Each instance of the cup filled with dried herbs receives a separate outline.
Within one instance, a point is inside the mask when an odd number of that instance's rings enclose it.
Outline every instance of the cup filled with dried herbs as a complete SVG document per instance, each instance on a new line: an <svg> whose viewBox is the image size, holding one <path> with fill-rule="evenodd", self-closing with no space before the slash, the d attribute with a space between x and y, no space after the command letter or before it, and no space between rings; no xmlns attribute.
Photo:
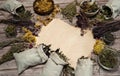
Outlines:
<svg viewBox="0 0 120 76"><path fill-rule="evenodd" d="M109 32L108 32L104 34L102 38L104 42L108 45L112 45L114 43L115 37L114 35Z"/></svg>
<svg viewBox="0 0 120 76"><path fill-rule="evenodd" d="M111 19L112 17L113 12L112 11L109 7L104 5L104 6L101 7L101 13L104 15L105 19Z"/></svg>
<svg viewBox="0 0 120 76"><path fill-rule="evenodd" d="M35 12L36 13L40 15L47 15L51 13L54 9L54 1L52 0L35 0L33 4L33 8Z"/></svg>
<svg viewBox="0 0 120 76"><path fill-rule="evenodd" d="M117 52L116 50L107 46L106 47L101 53L101 54L98 55L98 59L97 59L100 66L104 69L110 71L114 71L118 69L119 63Z"/></svg>
<svg viewBox="0 0 120 76"><path fill-rule="evenodd" d="M85 0L81 2L80 5L80 10L84 12L85 13L87 17L92 17L96 15L99 11L99 8L95 1L87 1Z"/></svg>

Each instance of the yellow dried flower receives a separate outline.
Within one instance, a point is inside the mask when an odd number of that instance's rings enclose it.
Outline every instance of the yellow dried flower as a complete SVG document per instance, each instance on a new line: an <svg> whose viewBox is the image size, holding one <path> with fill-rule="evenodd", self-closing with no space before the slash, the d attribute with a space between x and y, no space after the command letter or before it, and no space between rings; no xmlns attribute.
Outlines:
<svg viewBox="0 0 120 76"><path fill-rule="evenodd" d="M41 20L41 17L39 16L36 17L37 20Z"/></svg>
<svg viewBox="0 0 120 76"><path fill-rule="evenodd" d="M30 30L26 29L28 28L22 27L22 30L25 32L30 32Z"/></svg>
<svg viewBox="0 0 120 76"><path fill-rule="evenodd" d="M51 13L54 9L54 4L53 0L35 0L34 4L33 2L33 7L35 12L40 15L47 15Z"/></svg>
<svg viewBox="0 0 120 76"><path fill-rule="evenodd" d="M100 54L104 48L105 47L105 43L101 40L96 40L96 42L94 46L93 50L95 54Z"/></svg>
<svg viewBox="0 0 120 76"><path fill-rule="evenodd" d="M26 33L24 34L22 38L26 41L30 43L35 43L36 42L36 38L32 33L31 31L26 28L23 28Z"/></svg>
<svg viewBox="0 0 120 76"><path fill-rule="evenodd" d="M36 22L34 26L36 28L40 28L41 26L40 22Z"/></svg>

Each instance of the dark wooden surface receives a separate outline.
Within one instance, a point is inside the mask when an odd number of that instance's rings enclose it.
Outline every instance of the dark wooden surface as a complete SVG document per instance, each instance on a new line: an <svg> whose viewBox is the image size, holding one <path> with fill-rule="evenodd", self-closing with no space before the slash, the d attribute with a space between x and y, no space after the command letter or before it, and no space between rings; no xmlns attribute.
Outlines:
<svg viewBox="0 0 120 76"><path fill-rule="evenodd" d="M17 69L16 65L15 60L13 60L8 62L7 62L1 65L0 66L0 76L18 76ZM120 76L120 68L119 66L119 70L115 72L108 72L100 68L97 63L94 63L94 70L93 75L96 76ZM40 65L36 66L26 70L21 76L41 76L39 75L40 73L41 71L42 73L42 69L44 65ZM32 7L34 0L18 0L22 2L27 9L32 11L33 13L33 9ZM111 47L117 48L115 49L120 50L120 31L116 32L114 34L118 39L115 40L115 44ZM8 38L7 39L4 33L5 24L0 24L0 42L3 41L7 40ZM55 3L61 5L59 6L63 7L67 4L75 0L54 0ZM0 19L5 19L9 17L9 13L3 12L4 11L0 11ZM6 47L6 48L0 50L0 57L7 52L10 47ZM99 5L101 5L105 4L108 0L97 0ZM3 4L1 3L7 0L0 0L0 4ZM120 17L117 17L118 20Z"/></svg>

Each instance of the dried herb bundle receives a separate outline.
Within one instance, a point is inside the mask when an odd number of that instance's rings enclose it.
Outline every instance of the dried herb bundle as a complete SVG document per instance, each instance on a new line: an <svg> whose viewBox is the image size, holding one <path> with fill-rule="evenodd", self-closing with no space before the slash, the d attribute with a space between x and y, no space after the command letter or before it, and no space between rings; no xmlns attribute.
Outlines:
<svg viewBox="0 0 120 76"><path fill-rule="evenodd" d="M24 43L21 43L17 44L13 44L8 52L2 56L0 60L0 64L4 64L3 63L11 60L14 59L13 53L18 53L25 50L25 48L26 48Z"/></svg>
<svg viewBox="0 0 120 76"><path fill-rule="evenodd" d="M2 23L10 25L15 25L16 27L20 27L25 26L23 27L28 27L31 26L32 27L36 24L31 20L32 16L32 13L31 12L24 9L25 8L19 8L21 9L17 9L17 13L19 14L16 15L12 15L12 18L6 19L4 19L0 20L0 23Z"/></svg>
<svg viewBox="0 0 120 76"><path fill-rule="evenodd" d="M73 68L69 65L65 65L62 71L62 72L61 76L75 76L74 72L74 68Z"/></svg>
<svg viewBox="0 0 120 76"><path fill-rule="evenodd" d="M17 20L19 21L13 19L12 17L11 19L3 20L0 21L0 23L8 24L12 25L21 26L34 26L36 24L30 20L25 21L21 21Z"/></svg>
<svg viewBox="0 0 120 76"><path fill-rule="evenodd" d="M43 49L45 53L49 58L51 50L51 48L50 50L51 45L47 45L43 44L45 47Z"/></svg>
<svg viewBox="0 0 120 76"><path fill-rule="evenodd" d="M14 25L10 25L5 28L5 33L7 37L16 37L17 33L16 27Z"/></svg>
<svg viewBox="0 0 120 76"><path fill-rule="evenodd" d="M0 21L0 23L3 23L9 25L7 26L11 25L15 25L15 26L17 30L17 31L22 32L22 27L25 27L31 31L33 31L31 32L35 35L38 35L35 33L39 30L33 26L36 25L34 24L36 23L30 20L26 21L20 21L22 20L18 21L17 20L15 21L12 17L11 19L3 20Z"/></svg>
<svg viewBox="0 0 120 76"><path fill-rule="evenodd" d="M11 46L11 47L6 54L3 55L0 60L0 64L4 64L3 63L11 60L14 59L13 54L14 53L24 51L25 47L26 48L28 47L24 45L26 45L24 41L25 40L23 40L20 38L17 38L9 40L1 42L0 43L0 49L4 48L4 47L12 45Z"/></svg>
<svg viewBox="0 0 120 76"><path fill-rule="evenodd" d="M62 52L63 51L58 51L61 49L57 49L55 52L58 54L60 58L64 60L64 61L68 63L68 64L64 66L62 72L60 76L74 76L74 68L71 67L68 61L69 61L68 57L65 56Z"/></svg>
<svg viewBox="0 0 120 76"><path fill-rule="evenodd" d="M94 36L94 38L99 38L103 36L106 32L114 32L120 30L120 21L110 21L112 22L107 22L97 23L95 27L94 27L92 31Z"/></svg>
<svg viewBox="0 0 120 76"><path fill-rule="evenodd" d="M84 30L88 29L89 27L90 29L90 23L89 25L88 19L84 13L83 12L79 12L81 13L77 16L76 16L78 20L77 20L76 24L77 22L77 27L80 27L81 29L81 33L82 31L81 35L84 35Z"/></svg>
<svg viewBox="0 0 120 76"><path fill-rule="evenodd" d="M73 2L69 4L64 8L62 9L62 13L65 18L67 18L71 23L73 19L73 18L76 14L77 10L76 9L76 4L77 3Z"/></svg>
<svg viewBox="0 0 120 76"><path fill-rule="evenodd" d="M66 62L68 62L69 59L64 55L62 51L58 51L61 49L58 49L55 51L59 56L61 58Z"/></svg>
<svg viewBox="0 0 120 76"><path fill-rule="evenodd" d="M14 39L9 40L1 42L0 43L0 49L4 48L5 47L15 43L23 42L25 41L20 38L16 38Z"/></svg>

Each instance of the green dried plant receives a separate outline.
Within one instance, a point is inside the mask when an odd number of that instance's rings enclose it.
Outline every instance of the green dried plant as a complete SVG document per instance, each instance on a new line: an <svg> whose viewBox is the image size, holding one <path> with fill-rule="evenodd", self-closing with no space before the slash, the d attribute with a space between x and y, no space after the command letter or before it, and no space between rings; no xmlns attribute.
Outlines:
<svg viewBox="0 0 120 76"><path fill-rule="evenodd" d="M59 55L60 58L64 60L64 61L68 63L68 64L64 66L61 74L63 74L60 76L75 76L74 73L74 68L71 67L68 61L69 61L69 58L64 55L62 51L58 51L61 49L57 49L55 52Z"/></svg>
<svg viewBox="0 0 120 76"><path fill-rule="evenodd" d="M76 14L77 13L76 6L76 2L73 2L69 4L64 8L63 8L61 13L62 13L65 18L67 18L71 23L73 19L73 18Z"/></svg>
<svg viewBox="0 0 120 76"><path fill-rule="evenodd" d="M13 25L8 25L5 29L5 33L7 37L15 37L17 35L17 31L15 26Z"/></svg>
<svg viewBox="0 0 120 76"><path fill-rule="evenodd" d="M23 42L25 41L20 38L14 38L16 39L5 40L7 41L0 42L0 49L1 49L14 43Z"/></svg>
<svg viewBox="0 0 120 76"><path fill-rule="evenodd" d="M70 61L69 60L63 53L63 52L58 50L60 50L60 48L55 51L59 56L59 57L65 61L66 62Z"/></svg>
<svg viewBox="0 0 120 76"><path fill-rule="evenodd" d="M112 21L108 21L100 22L95 24L96 27L95 27L92 29L93 35L95 39L99 39L99 38L103 37L103 35L107 32L111 32L109 33L114 32L115 32L119 30L120 30L120 21L118 20L114 20Z"/></svg>
<svg viewBox="0 0 120 76"><path fill-rule="evenodd" d="M0 64L4 64L3 63L11 60L14 59L13 53L18 53L24 51L25 49L26 48L24 43L21 43L17 44L13 44L8 52L2 56L0 60Z"/></svg>
<svg viewBox="0 0 120 76"><path fill-rule="evenodd" d="M51 50L51 48L50 50L51 45L47 45L43 44L45 47L43 49L45 53L49 58Z"/></svg>
<svg viewBox="0 0 120 76"><path fill-rule="evenodd" d="M74 72L74 68L73 68L69 65L65 65L62 71L62 76L75 76Z"/></svg>
<svg viewBox="0 0 120 76"><path fill-rule="evenodd" d="M22 11L19 13L17 14L19 15L15 15L13 16L16 20L25 21L29 21L32 17L32 13L30 11L26 10L27 11Z"/></svg>

